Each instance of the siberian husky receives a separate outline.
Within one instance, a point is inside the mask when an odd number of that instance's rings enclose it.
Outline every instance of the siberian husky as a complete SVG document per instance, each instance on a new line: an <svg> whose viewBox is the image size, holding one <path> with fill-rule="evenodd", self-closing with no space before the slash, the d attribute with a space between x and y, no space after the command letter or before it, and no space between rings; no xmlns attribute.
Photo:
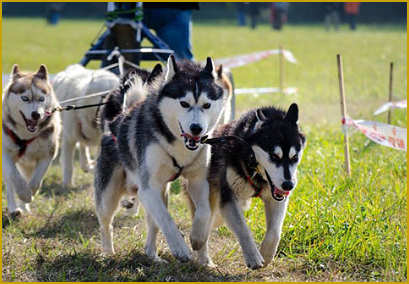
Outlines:
<svg viewBox="0 0 409 284"><path fill-rule="evenodd" d="M246 265L253 270L269 264L276 253L291 191L297 186L296 171L306 144L305 135L301 133L297 123L298 119L298 108L296 104L292 104L286 113L272 107L262 108L248 112L237 121L218 127L214 133L214 137L234 136L239 138L218 143L212 144L212 155L208 178L210 187L211 227L217 227L223 224L223 219L239 241L243 252ZM248 209L252 197L260 197L264 203L267 230L259 252L243 215L243 211ZM198 262L205 265L214 265L208 256L207 243L199 251L197 255ZM195 203L190 200L190 208L195 212ZM252 161L249 154L253 154L254 160Z"/></svg>
<svg viewBox="0 0 409 284"><path fill-rule="evenodd" d="M52 111L58 104L49 81L46 67L42 65L35 73L22 73L16 63L12 69L10 81L3 90L2 101L2 128L3 132L2 149L2 162L3 180L5 184L9 212L14 217L21 215L22 211L29 211L29 205L37 191L41 187L43 178L47 170L58 151L58 143L60 131L60 114ZM19 198L16 203L15 192Z"/></svg>
<svg viewBox="0 0 409 284"><path fill-rule="evenodd" d="M93 165L90 157L89 146L97 146L102 134L101 129L98 124L100 107L94 107L62 112L62 126L63 124L61 161L63 172L63 185L68 186L73 185L73 167L75 148L76 143L80 142L80 166L86 172L93 170ZM87 69L77 63L68 67L63 71L58 73L53 80L52 84L56 95L59 101L82 97L92 94L111 90L119 87L119 78L111 72L104 70L93 70ZM93 104L97 104L102 101L102 97L93 97L71 103L79 106Z"/></svg>
<svg viewBox="0 0 409 284"><path fill-rule="evenodd" d="M188 61L176 62L174 56L169 56L166 73L155 87L147 90L146 100L138 103L126 113L118 116L111 124L111 133L104 134L101 140L101 150L97 162L94 183L97 215L101 228L102 250L103 254L114 254L112 220L122 195L137 195L145 208L147 223L147 239L144 249L148 257L157 262L162 262L156 251L156 238L159 228L163 233L173 255L181 261L188 261L191 257L190 250L167 209L168 183L181 175L188 181L188 193L196 207L190 239L193 249L199 250L206 241L210 227L209 186L207 180L207 167L210 160L210 146L200 144L201 137L211 134L219 119L223 108L223 90L212 61L209 57L204 68L195 63Z"/></svg>
<svg viewBox="0 0 409 284"><path fill-rule="evenodd" d="M107 104L102 107L101 112L101 126L105 132L109 128L109 124L113 119L116 116L121 113L123 106L123 102L126 92L126 97L127 101L124 108L127 109L136 101L140 101L143 99L146 92L146 88L156 88L160 85L161 79L161 75L163 71L161 65L157 64L151 72L143 69L135 69L133 70L123 78L120 88L110 93L106 102ZM217 78L216 82L223 88L223 110L218 123L226 123L230 122L232 118L231 111L231 102L233 95L233 82L231 78L232 76L229 69L224 69L221 64L217 69ZM124 198L121 202L122 206L127 209L126 212L127 215L136 215L139 211L139 201L136 196L131 198ZM142 94L141 90L145 90Z"/></svg>

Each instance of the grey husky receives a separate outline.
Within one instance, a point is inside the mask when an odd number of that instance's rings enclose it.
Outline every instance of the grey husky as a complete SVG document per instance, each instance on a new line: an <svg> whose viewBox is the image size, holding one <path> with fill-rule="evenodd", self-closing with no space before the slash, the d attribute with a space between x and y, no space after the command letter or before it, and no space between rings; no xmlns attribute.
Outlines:
<svg viewBox="0 0 409 284"><path fill-rule="evenodd" d="M22 73L16 63L12 68L11 79L3 91L2 104L2 128L3 132L2 141L2 162L3 180L5 184L9 212L14 217L21 215L22 211L29 211L29 205L37 191L41 186L44 175L58 152L58 142L61 128L59 113L52 111L58 104L48 78L48 73L44 64L34 73ZM15 194L19 197L16 203Z"/></svg>
<svg viewBox="0 0 409 284"><path fill-rule="evenodd" d="M223 219L239 241L243 252L246 265L252 269L256 269L269 264L275 254L279 243L283 222L289 200L290 192L297 186L296 171L306 144L305 136L298 127L298 108L296 104L292 104L287 112L271 107L257 109L247 112L238 121L222 125L215 130L214 135L216 141L219 136L221 141L212 145L212 156L208 179L210 187L211 227L217 227L223 224ZM252 197L260 197L264 203L267 230L259 252L242 212L248 209ZM199 262L205 265L214 265L208 255L207 242L199 251L197 257ZM195 218L195 203L190 199L190 207Z"/></svg>
<svg viewBox="0 0 409 284"><path fill-rule="evenodd" d="M207 180L207 167L210 160L210 146L201 144L200 141L203 136L211 134L220 118L223 107L223 89L219 82L212 60L208 58L204 69L195 63L188 61L176 62L174 56L169 56L166 73L143 91L147 92L145 100L135 104L133 108L115 118L110 124L111 132L104 134L101 140L101 149L97 162L94 184L97 215L101 228L102 250L103 254L114 254L112 220L122 195L137 195L145 209L147 222L147 239L144 249L148 257L157 262L162 262L156 251L156 239L159 228L163 233L172 253L179 261L187 261L191 259L191 253L183 237L167 209L168 183L181 175L188 181L188 193L196 208L190 238L193 250L198 250L205 244L210 228L209 186ZM135 84L140 87L145 85Z"/></svg>

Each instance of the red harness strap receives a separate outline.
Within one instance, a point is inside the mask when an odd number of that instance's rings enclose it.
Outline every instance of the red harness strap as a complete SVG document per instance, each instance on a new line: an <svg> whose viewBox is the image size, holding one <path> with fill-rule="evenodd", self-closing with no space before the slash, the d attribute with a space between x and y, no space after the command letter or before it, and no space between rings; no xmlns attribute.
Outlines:
<svg viewBox="0 0 409 284"><path fill-rule="evenodd" d="M254 183L252 179L248 176L246 176L247 179L254 190L255 192L253 196L252 197L252 198L256 197L254 198L260 197L262 192L262 188L261 187L257 187Z"/></svg>
<svg viewBox="0 0 409 284"><path fill-rule="evenodd" d="M28 145L33 142L36 138L37 137L34 137L28 140L24 140L19 138L15 133L6 126L3 123L3 128L5 128L6 132L10 137L15 144L19 146L19 150L18 157L21 158L24 154L26 150Z"/></svg>
<svg viewBox="0 0 409 284"><path fill-rule="evenodd" d="M112 133L111 132L111 137L116 144L117 142L117 140L114 134Z"/></svg>

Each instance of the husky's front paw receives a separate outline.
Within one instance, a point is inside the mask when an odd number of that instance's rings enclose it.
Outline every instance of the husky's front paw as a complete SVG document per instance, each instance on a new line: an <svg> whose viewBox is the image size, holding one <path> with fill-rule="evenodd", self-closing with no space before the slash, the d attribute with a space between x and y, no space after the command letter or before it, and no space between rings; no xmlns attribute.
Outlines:
<svg viewBox="0 0 409 284"><path fill-rule="evenodd" d="M22 182L20 185L16 186L16 192L18 196L24 203L28 203L32 202L33 198L32 192L31 191L27 184Z"/></svg>
<svg viewBox="0 0 409 284"><path fill-rule="evenodd" d="M263 266L264 268L267 267L272 260L273 258L272 254L266 255L262 253L262 255L264 260L264 264Z"/></svg>
<svg viewBox="0 0 409 284"><path fill-rule="evenodd" d="M204 255L197 251L194 251L193 253L193 257L195 261L196 262L201 266L211 268L215 268L217 267L206 253L206 255Z"/></svg>
<svg viewBox="0 0 409 284"><path fill-rule="evenodd" d="M19 208L16 209L12 211L8 213L10 214L8 214L11 219L14 220L20 219L22 216L22 210Z"/></svg>
<svg viewBox="0 0 409 284"><path fill-rule="evenodd" d="M201 249L207 240L209 233L209 222L203 222L195 221L197 222L193 222L192 228L190 236L191 246L192 244L192 249L196 251Z"/></svg>
<svg viewBox="0 0 409 284"><path fill-rule="evenodd" d="M165 260L161 258L157 255L156 254L152 260L154 263L159 264L168 264L168 261Z"/></svg>
<svg viewBox="0 0 409 284"><path fill-rule="evenodd" d="M257 269L262 268L264 264L264 260L258 250L257 250L250 254L245 254L244 257L246 265L251 269Z"/></svg>
<svg viewBox="0 0 409 284"><path fill-rule="evenodd" d="M28 185L29 188L33 197L35 196L38 190L41 186L41 183L33 183L35 182L31 183L31 181Z"/></svg>
<svg viewBox="0 0 409 284"><path fill-rule="evenodd" d="M107 257L112 256L116 253L115 252L113 247L105 246L107 247L103 246L102 249L102 253L101 251L102 256Z"/></svg>
<svg viewBox="0 0 409 284"><path fill-rule="evenodd" d="M178 260L182 262L186 262L190 260L191 258L191 254L190 250L186 244L181 234L180 237L177 242L173 245L172 246L170 242L169 245L170 249L174 257L178 259Z"/></svg>

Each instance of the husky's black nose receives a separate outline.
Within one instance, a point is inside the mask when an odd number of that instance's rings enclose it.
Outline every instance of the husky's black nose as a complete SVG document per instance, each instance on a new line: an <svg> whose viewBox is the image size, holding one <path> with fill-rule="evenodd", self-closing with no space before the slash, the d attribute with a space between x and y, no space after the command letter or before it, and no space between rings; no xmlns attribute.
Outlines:
<svg viewBox="0 0 409 284"><path fill-rule="evenodd" d="M190 127L190 129L193 135L195 136L199 135L202 131L203 129L201 125L199 124L191 124Z"/></svg>
<svg viewBox="0 0 409 284"><path fill-rule="evenodd" d="M34 120L38 120L40 118L40 114L38 112L34 111L31 113L32 120L33 119Z"/></svg>
<svg viewBox="0 0 409 284"><path fill-rule="evenodd" d="M294 188L294 184L290 181L284 181L282 184L282 189L286 191L289 191L293 189Z"/></svg>

